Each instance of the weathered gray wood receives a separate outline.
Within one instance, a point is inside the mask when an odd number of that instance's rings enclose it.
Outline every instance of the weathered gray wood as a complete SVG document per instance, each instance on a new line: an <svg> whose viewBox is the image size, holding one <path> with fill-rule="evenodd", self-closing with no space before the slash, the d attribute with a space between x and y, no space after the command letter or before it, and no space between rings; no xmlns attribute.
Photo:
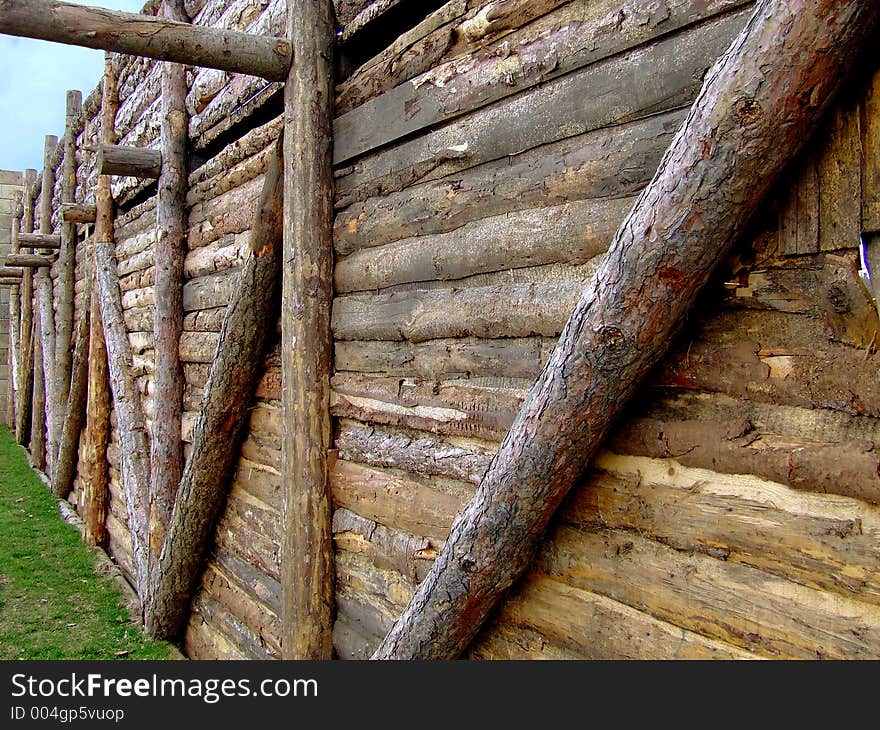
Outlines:
<svg viewBox="0 0 880 730"><path fill-rule="evenodd" d="M234 298L226 309L217 349L205 386L206 398L201 408L159 562L159 572L147 607L146 628L152 635L171 638L179 635L186 623L191 596L196 586L213 530L227 494L229 477L238 455L239 443L259 377L266 340L273 331L281 264L283 187L281 149L279 142L266 177L258 214L251 233L250 250Z"/></svg>
<svg viewBox="0 0 880 730"><path fill-rule="evenodd" d="M98 147L97 160L97 166L98 174L125 176L153 179L159 177L162 165L162 155L158 150L102 144Z"/></svg>
<svg viewBox="0 0 880 730"><path fill-rule="evenodd" d="M346 254L407 238L450 232L472 221L530 208L549 206L585 199L627 197L637 193L650 181L665 150L684 116L683 111L674 111L624 125L577 136L410 188L384 197L376 197L349 207L337 216L334 226L334 243L337 253Z"/></svg>
<svg viewBox="0 0 880 730"><path fill-rule="evenodd" d="M188 171L187 109L185 104L187 89L186 68L180 64L164 63L161 70L161 101L162 105L161 152L162 164L158 184L154 281L156 299L154 317L154 386L151 452L150 499L150 533L151 559L157 568L151 572L151 582L158 580L158 563L183 470L181 427L183 379L179 354L179 346L183 320L182 296L183 270L186 242L186 194ZM164 0L162 5L164 17L181 22L188 22L182 0Z"/></svg>
<svg viewBox="0 0 880 730"><path fill-rule="evenodd" d="M21 309L20 317L21 347L19 390L20 395L16 408L16 437L19 444L24 445L29 443L31 428L33 370L33 355L32 272L26 269L22 276L20 293ZM18 241L24 235L33 231L33 202L32 191L36 176L36 170L29 169L25 171L24 188L22 198L22 231L18 237Z"/></svg>
<svg viewBox="0 0 880 730"><path fill-rule="evenodd" d="M548 30L529 27L479 52L454 59L386 92L337 118L334 123L334 163L339 164L400 138L576 70L722 12L750 3L751 0L718 0L708 3L698 0L667 0L661 10L653 10L652 0L629 0L625 3L606 1L575 5L575 11ZM608 18L615 13L617 21L609 24Z"/></svg>
<svg viewBox="0 0 880 730"><path fill-rule="evenodd" d="M0 277L0 285L8 286L12 287L20 285L20 277Z"/></svg>
<svg viewBox="0 0 880 730"><path fill-rule="evenodd" d="M667 347L671 335L728 247L734 242L777 175L812 132L842 78L846 77L880 20L880 7L870 2L791 7L783 0L762 1L742 32L706 78L703 89L655 177L622 226L606 258L569 321L553 356L532 390L472 502L459 516L434 567L374 656L378 658L452 657L463 651L503 592L525 571L553 513L597 450L616 414Z"/></svg>
<svg viewBox="0 0 880 730"><path fill-rule="evenodd" d="M45 233L21 233L19 236L19 243L20 247L25 248L29 247L33 248L50 249L59 249L61 244L61 239L60 235L49 234Z"/></svg>
<svg viewBox="0 0 880 730"><path fill-rule="evenodd" d="M63 203L61 207L62 216L62 220L69 223L84 224L91 224L95 222L96 214L96 210L94 205L82 203Z"/></svg>
<svg viewBox="0 0 880 730"><path fill-rule="evenodd" d="M21 323L20 319L21 309L21 279L24 273L19 271L14 274L10 273L10 277L17 280L10 285L9 302L9 320L10 324L9 333L9 360L7 402L7 425L14 431L17 422L16 410L20 396L20 364L22 355L21 348ZM20 201L15 201L11 224L10 239L10 253L19 253L18 239L23 213L23 208ZM0 270L0 276L8 276Z"/></svg>
<svg viewBox="0 0 880 730"><path fill-rule="evenodd" d="M410 237L383 246L361 249L338 261L334 271L335 290L339 293L374 290L411 282L454 280L484 273L556 263L576 265L585 263L606 250L617 229L634 202L633 197L579 201L543 208L532 208L480 219L463 225L449 232Z"/></svg>
<svg viewBox="0 0 880 730"><path fill-rule="evenodd" d="M291 64L290 45L285 40L234 31L192 25L162 18L82 6L49 0L0 0L0 33L40 39L193 65L198 65L260 76L276 80L284 79Z"/></svg>
<svg viewBox="0 0 880 730"><path fill-rule="evenodd" d="M37 468L50 472L57 442L54 427L54 400L52 396L54 365L54 319L52 309L52 282L45 268L39 268L34 277L34 309L35 332L40 339L39 348L35 341L34 374L34 408L32 416L32 458ZM58 144L58 138L53 135L46 135L44 149L44 164L40 181L40 233L48 236L52 231L53 196L55 177L51 158ZM37 394L38 387L44 391Z"/></svg>
<svg viewBox="0 0 880 730"><path fill-rule="evenodd" d="M285 85L284 173L284 242L282 298L282 364L284 424L282 435L282 480L285 485L282 512L282 648L284 659L331 658L334 587L327 452L330 444L329 381L331 362L330 306L332 299L332 255L333 179L331 167L331 120L333 101L333 51L335 30L331 0L303 0L287 18L290 38L296 60Z"/></svg>
<svg viewBox="0 0 880 730"><path fill-rule="evenodd" d="M743 11L737 11L697 27L685 34L676 34L577 71L496 103L395 145L359 159L351 167L339 172L336 194L339 206L396 191L420 181L434 180L450 174L572 136L690 104L699 90L701 78L742 27L748 14ZM639 69L638 83L622 83L622 79L631 78L634 68Z"/></svg>
<svg viewBox="0 0 880 730"><path fill-rule="evenodd" d="M60 452L64 423L66 419L69 392L71 387L71 366L73 342L74 298L75 287L76 247L77 240L75 224L66 221L61 215L61 245L55 269L57 278L55 295L57 300L56 309L55 376L53 381L56 423L54 427L59 439L56 447ZM73 203L75 197L77 170L77 156L76 131L82 112L82 95L80 91L68 91L66 99L66 120L61 175L61 205ZM79 428L77 428L77 445Z"/></svg>
<svg viewBox="0 0 880 730"><path fill-rule="evenodd" d="M47 256L39 254L13 254L11 253L6 256L4 263L6 267L39 268L47 268L52 266L57 259L55 256ZM15 269L11 269L2 274L6 276L15 276ZM21 269L18 269L18 274L21 275Z"/></svg>
<svg viewBox="0 0 880 730"><path fill-rule="evenodd" d="M542 336L557 337L578 301L589 278L584 276L545 283L501 285L480 287L423 289L375 295L362 294L340 297L334 300L332 332L337 340L407 340L413 343L444 338L469 336L488 338Z"/></svg>

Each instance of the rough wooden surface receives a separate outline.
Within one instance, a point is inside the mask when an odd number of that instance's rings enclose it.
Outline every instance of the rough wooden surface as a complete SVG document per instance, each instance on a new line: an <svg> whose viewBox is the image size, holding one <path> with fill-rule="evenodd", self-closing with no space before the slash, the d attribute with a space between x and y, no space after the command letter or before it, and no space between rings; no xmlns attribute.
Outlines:
<svg viewBox="0 0 880 730"><path fill-rule="evenodd" d="M158 150L102 144L98 147L97 160L98 174L114 175L141 178L158 178L162 167L162 155Z"/></svg>
<svg viewBox="0 0 880 730"><path fill-rule="evenodd" d="M162 125L161 132L161 171L158 182L158 196L156 210L156 244L154 248L154 284L156 295L153 329L154 335L154 405L150 466L150 553L156 569L151 572L151 582L158 580L158 565L175 498L183 471L183 456L181 438L183 379L179 353L179 345L183 322L182 295L186 221L186 192L188 173L187 113L185 103L187 88L185 66L164 62L161 72ZM182 0L165 0L162 7L164 16L172 20L184 22L188 21Z"/></svg>
<svg viewBox="0 0 880 730"><path fill-rule="evenodd" d="M21 350L19 386L20 397L16 409L16 437L19 444L25 445L29 443L31 432L33 367L33 344L32 273L27 269L23 275L20 288L21 314ZM36 177L36 170L29 169L25 171L24 188L22 198L22 231L18 238L33 231L34 219L32 190Z"/></svg>
<svg viewBox="0 0 880 730"><path fill-rule="evenodd" d="M56 268L57 280L55 291L57 301L56 310L56 372L55 381L58 424L57 428L60 440L64 421L68 412L68 399L71 386L71 364L73 341L75 270L76 262L76 229L74 224L65 220L62 213L61 220L61 246ZM67 96L64 153L62 168L61 205L74 203L77 169L76 127L82 114L82 94L78 91L68 91ZM79 429L77 426L77 441Z"/></svg>
<svg viewBox="0 0 880 730"><path fill-rule="evenodd" d="M242 72L279 80L286 76L291 60L290 45L283 40L212 28L206 28L155 17L82 6L48 0L2 0L0 7L0 32L10 34L165 60Z"/></svg>
<svg viewBox="0 0 880 730"><path fill-rule="evenodd" d="M377 658L454 657L467 645L501 593L525 570L550 517L606 434L612 416L667 346L669 337L725 249L731 244L775 177L814 128L820 113L877 24L878 8L869 3L831 4L793 10L782 2L761 2L744 30L708 76L687 120L664 158L661 167L620 230L593 283L587 288L549 363L536 383L473 500L456 522L444 548L416 595L375 654ZM834 52L812 53L822 35Z"/></svg>
<svg viewBox="0 0 880 730"><path fill-rule="evenodd" d="M280 144L276 144L275 154L267 174L258 214L251 236L250 249L234 298L226 309L217 349L205 387L206 397L201 409L159 563L159 574L148 606L146 627L151 634L164 637L176 637L185 625L190 600L202 566L212 532L226 496L228 481L257 381L266 341L272 331L272 315L276 307L281 265L283 183Z"/></svg>
<svg viewBox="0 0 880 730"><path fill-rule="evenodd" d="M285 84L284 168L284 251L282 269L282 364L284 423L282 434L283 527L282 568L282 653L287 659L326 658L332 657L333 569L327 453L330 444L329 381L331 365L331 342L333 178L331 168L331 120L333 100L332 68L334 36L333 7L329 0L306 0L288 19L290 38L297 59Z"/></svg>

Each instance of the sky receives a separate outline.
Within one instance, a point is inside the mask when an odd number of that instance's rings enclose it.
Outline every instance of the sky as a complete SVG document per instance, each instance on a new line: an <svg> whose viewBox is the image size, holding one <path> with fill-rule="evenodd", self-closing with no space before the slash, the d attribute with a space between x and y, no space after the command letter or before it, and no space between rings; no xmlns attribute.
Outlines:
<svg viewBox="0 0 880 730"><path fill-rule="evenodd" d="M104 56L103 51L10 36L0 35L0 137L0 170L20 171L30 167L40 171L42 166L45 135L53 134L61 138L64 132L66 97L67 90L80 89L84 100L100 81L103 72ZM139 12L145 0L94 0L87 2L68 0L83 5L97 5L110 9Z"/></svg>

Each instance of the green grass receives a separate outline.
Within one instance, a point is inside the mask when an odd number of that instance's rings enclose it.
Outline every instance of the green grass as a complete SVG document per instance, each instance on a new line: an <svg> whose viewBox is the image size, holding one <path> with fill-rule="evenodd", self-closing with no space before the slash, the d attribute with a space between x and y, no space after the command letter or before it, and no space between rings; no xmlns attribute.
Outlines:
<svg viewBox="0 0 880 730"><path fill-rule="evenodd" d="M0 659L167 659L170 655L169 645L146 639L137 624L132 622L121 602L121 596L111 580L94 572L95 555L82 541L77 530L62 520L56 501L27 463L24 452L15 442L8 428L0 425Z"/></svg>

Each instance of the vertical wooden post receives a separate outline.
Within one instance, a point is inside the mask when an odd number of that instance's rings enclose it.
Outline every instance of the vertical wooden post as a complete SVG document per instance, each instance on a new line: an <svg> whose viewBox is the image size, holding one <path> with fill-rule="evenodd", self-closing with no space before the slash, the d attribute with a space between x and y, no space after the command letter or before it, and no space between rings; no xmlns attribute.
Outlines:
<svg viewBox="0 0 880 730"><path fill-rule="evenodd" d="M46 454L51 452L52 441L51 420L51 400L49 396L54 370L54 347L46 352L55 330L44 304L46 297L50 297L48 303L51 309L51 283L48 270L40 268L34 277L34 355L33 368L34 372L33 387L34 391L31 430L31 456L35 469L46 470L50 464ZM51 216L54 187L54 171L51 161L58 139L53 135L47 135L45 139L40 201L40 233L52 234ZM47 374L47 365L53 372ZM47 451L47 439L50 447Z"/></svg>
<svg viewBox="0 0 880 730"><path fill-rule="evenodd" d="M332 260L333 181L331 167L331 126L333 99L334 10L331 0L304 0L288 4L288 26L294 60L285 87L283 259L282 264L282 391L283 416L282 451L282 651L285 659L331 658L334 585L327 456L330 443L329 386L331 342Z"/></svg>
<svg viewBox="0 0 880 730"><path fill-rule="evenodd" d="M10 289L9 310L9 382L7 400L7 422L10 428L16 430L16 407L20 386L20 346L21 342L20 333L20 285L12 285ZM15 208L13 215L10 240L10 253L15 254L19 253L19 245L18 238L23 212L23 208L20 201Z"/></svg>
<svg viewBox="0 0 880 730"><path fill-rule="evenodd" d="M185 254L188 116L185 104L187 89L185 66L164 61L161 73L161 97L162 109L161 142L162 166L158 182L158 190L154 271L155 304L154 317L154 413L152 425L150 496L150 560L157 565L171 517L174 500L183 472L183 454L181 432L183 381L179 352L179 343L183 325L182 289L183 285L183 263ZM189 22L181 0L163 0L163 15L171 20ZM151 580L155 580L158 571L151 571Z"/></svg>
<svg viewBox="0 0 880 730"><path fill-rule="evenodd" d="M86 432L83 441L84 462L87 470L83 480L83 505L84 539L89 543L104 547L106 540L106 513L109 500L107 450L110 439L110 396L107 357L97 292L94 282L94 265L88 267L87 275L92 279L90 294L85 305L88 309L89 327L88 373L86 419ZM87 252L89 261L94 262L93 244L90 244ZM109 217L112 226L112 199L110 215L99 215L98 219L106 221Z"/></svg>
<svg viewBox="0 0 880 730"><path fill-rule="evenodd" d="M71 354L73 322L73 307L75 280L75 264L76 231L75 224L64 221L62 216L61 225L61 247L56 265L57 279L56 347L55 352L56 371L53 384L54 388L55 423L54 430L59 441L62 433L64 417L66 413L71 379ZM66 106L66 120L64 140L64 152L61 171L62 180L61 193L61 204L73 203L76 186L76 131L82 111L82 95L80 91L67 91ZM57 461L57 451L52 455Z"/></svg>
<svg viewBox="0 0 880 730"><path fill-rule="evenodd" d="M21 319L19 329L21 337L21 348L20 352L18 402L16 406L16 436L19 444L28 445L30 441L32 409L33 357L32 272L29 268L23 272L20 293L20 301ZM22 198L22 232L32 233L34 220L33 186L36 179L36 169L26 169L24 177L24 188Z"/></svg>

